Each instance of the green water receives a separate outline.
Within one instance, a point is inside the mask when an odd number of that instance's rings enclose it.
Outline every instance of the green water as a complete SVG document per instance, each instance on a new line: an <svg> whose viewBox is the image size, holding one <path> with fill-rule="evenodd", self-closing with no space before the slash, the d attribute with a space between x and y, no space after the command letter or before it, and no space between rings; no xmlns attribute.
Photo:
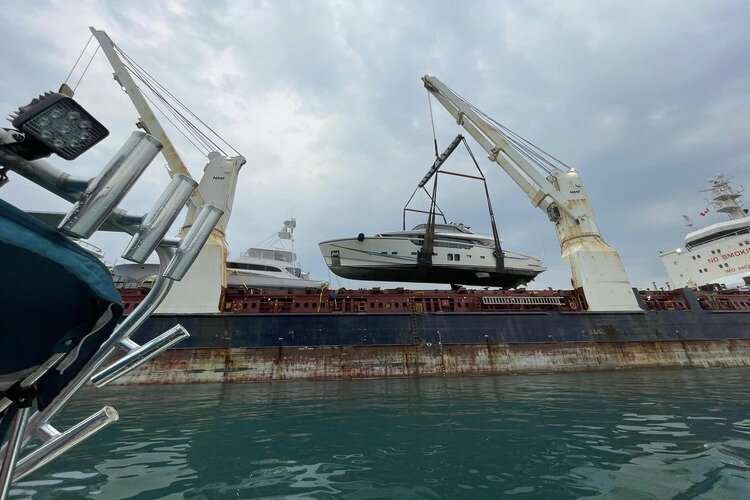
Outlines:
<svg viewBox="0 0 750 500"><path fill-rule="evenodd" d="M641 498L750 498L750 369L718 369L710 370L572 374L535 376L234 384L90 389L56 422L62 425L90 414L106 402L116 407L122 418L83 445L15 485L11 497L58 498L328 498L476 498L521 497L570 498L586 496Z"/></svg>

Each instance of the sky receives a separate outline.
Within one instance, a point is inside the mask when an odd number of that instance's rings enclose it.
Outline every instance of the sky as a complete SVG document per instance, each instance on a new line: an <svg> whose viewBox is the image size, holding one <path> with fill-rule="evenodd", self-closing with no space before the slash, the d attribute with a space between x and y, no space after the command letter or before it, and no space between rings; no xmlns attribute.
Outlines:
<svg viewBox="0 0 750 500"><path fill-rule="evenodd" d="M372 284L338 279L327 270L317 245L321 241L400 229L404 204L434 159L432 129L426 93L419 78L428 73L438 77L479 109L580 171L605 240L619 251L634 286L663 286L667 279L658 254L679 246L687 230L681 215L690 215L698 226L723 220L713 213L701 218L708 179L722 172L750 188L750 2L618 1L465 1L342 2L240 1L17 2L0 0L0 90L0 110L9 113L41 92L59 88L89 38L89 25L106 31L117 44L248 159L242 168L227 236L232 257L273 235L289 216L297 219L296 247L303 269L335 286L359 287ZM554 227L472 139L470 145L486 174L504 249L543 258L548 270L534 281L532 287L569 288L571 271L561 258ZM110 129L110 137L74 162L51 158L52 163L74 175L94 176L135 129L136 111L111 77L111 69L100 51L76 89L76 99ZM487 235L490 227L481 185L470 180L441 181L439 203L449 218ZM11 173L11 182L0 190L0 197L25 209L67 211L70 205ZM146 212L169 180L160 156L120 205L130 212ZM438 103L432 102L437 140L443 149L462 130ZM166 128L193 175L198 179L207 160L172 129ZM105 233L94 238L110 263L119 258L128 237ZM473 169L466 151L458 151L445 165L458 172ZM75 85L83 67L81 63L68 82ZM407 226L424 222L411 214ZM425 198L416 200L415 208L426 208ZM81 60L88 63L95 41Z"/></svg>

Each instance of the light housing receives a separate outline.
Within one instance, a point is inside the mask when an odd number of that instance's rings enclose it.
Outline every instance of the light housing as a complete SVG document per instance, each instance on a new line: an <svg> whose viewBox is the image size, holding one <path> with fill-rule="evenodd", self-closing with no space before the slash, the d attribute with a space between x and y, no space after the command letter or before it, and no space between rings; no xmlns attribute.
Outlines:
<svg viewBox="0 0 750 500"><path fill-rule="evenodd" d="M48 92L34 99L27 105L20 107L12 121L13 126L25 134L24 141L11 147L15 152L27 160L42 158L54 153L66 160L73 160L109 135L109 131L97 120L73 99L57 92Z"/></svg>

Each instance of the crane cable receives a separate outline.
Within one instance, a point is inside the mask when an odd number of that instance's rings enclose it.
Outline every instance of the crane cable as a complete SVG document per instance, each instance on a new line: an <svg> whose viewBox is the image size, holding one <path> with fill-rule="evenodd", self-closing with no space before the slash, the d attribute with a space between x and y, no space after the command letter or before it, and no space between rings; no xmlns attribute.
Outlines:
<svg viewBox="0 0 750 500"><path fill-rule="evenodd" d="M75 92L80 84L89 68L100 48L100 46L97 46L95 50L84 69L82 73L72 90Z"/></svg>
<svg viewBox="0 0 750 500"><path fill-rule="evenodd" d="M215 150L227 156L221 147L212 140L195 125L176 107L165 98L163 94L159 89L163 89L167 94L171 95L166 89L121 49L115 45L116 50L122 55L125 64L129 71L146 86L166 109L181 125L186 132L202 145L202 148L196 146L194 142L190 141L203 155L207 155L207 151ZM162 108L157 106L164 116L179 130L180 127L167 117ZM184 109L188 109L184 104L179 103ZM178 100L172 96L175 101ZM155 101L149 99L152 103Z"/></svg>
<svg viewBox="0 0 750 500"><path fill-rule="evenodd" d="M129 62L132 68L137 69L138 78L152 90L156 96L181 116L185 126L193 129L199 135L200 135L219 151L223 153L222 148L196 127L193 123L171 104L168 101L163 95L164 93L209 131L221 142L234 152L239 155L238 151L212 128L197 116L194 112L175 96L155 78L150 74L139 64L119 47L115 44L115 49ZM151 82L150 85L147 81Z"/></svg>
<svg viewBox="0 0 750 500"><path fill-rule="evenodd" d="M71 68L65 79L63 83L66 84L70 78L73 72L77 66L86 50L88 47L93 37L93 33L89 38L72 67Z"/></svg>
<svg viewBox="0 0 750 500"><path fill-rule="evenodd" d="M487 115L482 111L470 103L461 95L453 91L466 105L481 117L491 124L502 137L531 163L550 174L557 170L570 170L571 167L558 158L542 149L509 128Z"/></svg>
<svg viewBox="0 0 750 500"><path fill-rule="evenodd" d="M84 46L67 75L63 83L63 86L67 86L68 81L77 67L86 51L93 37L93 33ZM93 61L101 46L97 46L93 53L89 59L80 76L71 90L75 93L75 92L82 81ZM62 86L61 89L62 92Z"/></svg>
<svg viewBox="0 0 750 500"><path fill-rule="evenodd" d="M189 108L183 103L118 46L113 43L114 48L123 57L123 63L129 71L149 89L156 99L152 99L146 92L144 96L181 135L203 155L207 156L212 150L228 156L226 152L211 137L192 122L177 106L181 108L196 120L215 137L239 156L239 152L213 129L203 121ZM63 83L66 84L81 61L93 38L93 33L87 41L67 75ZM72 89L75 92L85 76L101 46L97 46ZM172 104L164 94L170 97L177 105ZM174 119L170 118L169 113Z"/></svg>

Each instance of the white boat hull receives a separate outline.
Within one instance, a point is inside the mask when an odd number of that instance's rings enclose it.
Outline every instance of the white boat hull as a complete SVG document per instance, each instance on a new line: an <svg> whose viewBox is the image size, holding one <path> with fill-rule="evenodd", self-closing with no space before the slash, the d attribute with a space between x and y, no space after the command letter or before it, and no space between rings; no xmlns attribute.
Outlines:
<svg viewBox="0 0 750 500"><path fill-rule="evenodd" d="M331 271L344 278L363 280L454 284L510 288L526 284L546 269L538 259L510 252L504 252L504 267L498 268L493 253L494 247L480 246L461 248L435 247L431 266L419 265L417 258L420 247L409 238L373 237L361 240L357 238L327 241L319 244L323 257Z"/></svg>

